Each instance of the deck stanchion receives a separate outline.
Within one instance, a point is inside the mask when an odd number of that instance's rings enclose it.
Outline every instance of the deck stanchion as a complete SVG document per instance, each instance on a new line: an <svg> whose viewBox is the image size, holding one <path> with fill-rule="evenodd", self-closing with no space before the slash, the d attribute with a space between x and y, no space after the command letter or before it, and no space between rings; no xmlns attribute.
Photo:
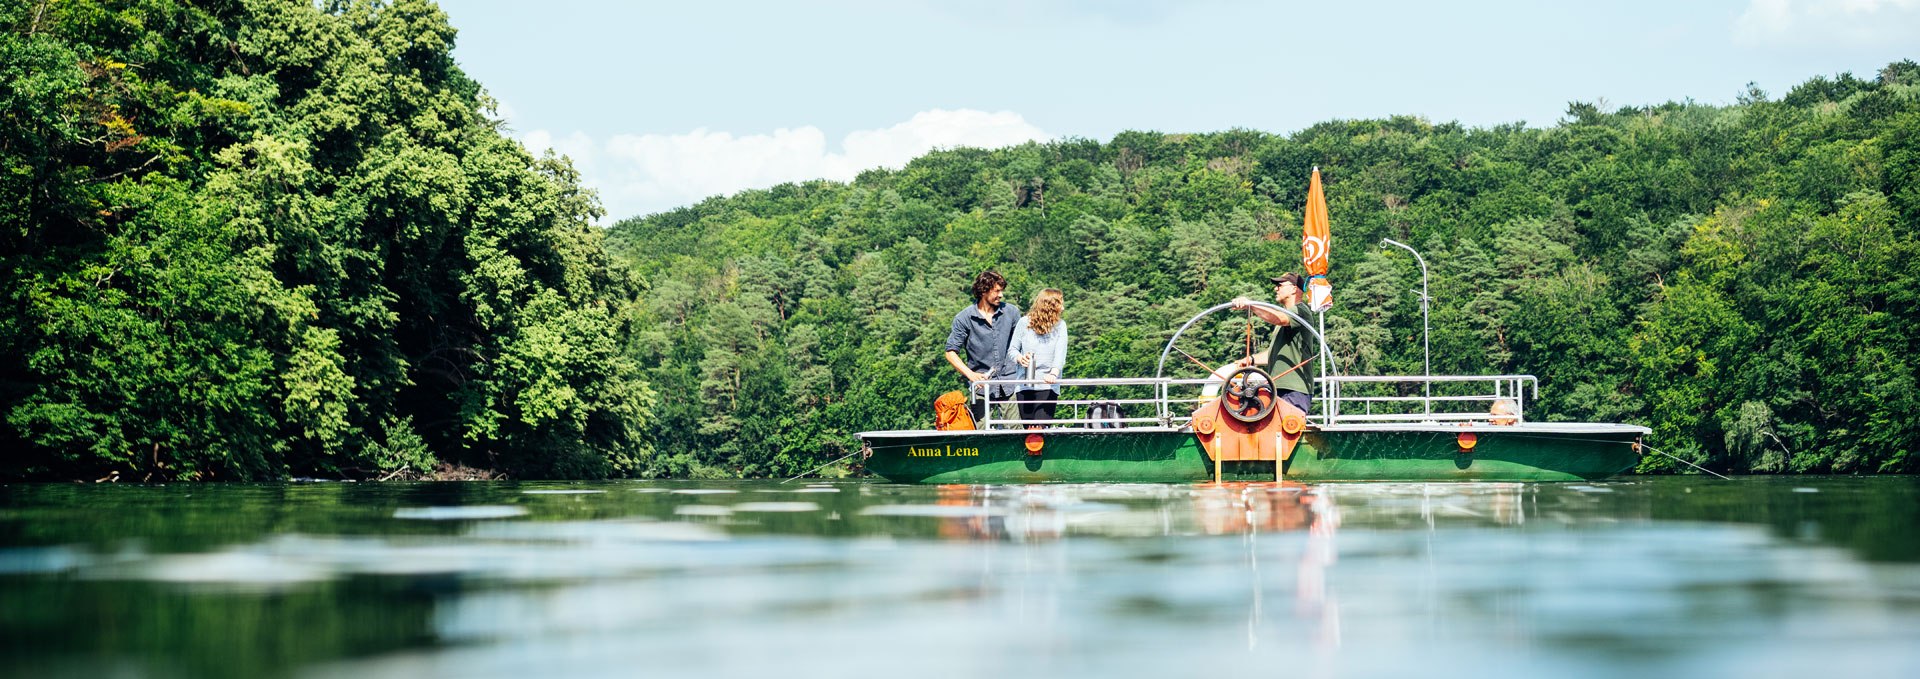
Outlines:
<svg viewBox="0 0 1920 679"><path fill-rule="evenodd" d="M1214 482L1217 486L1222 483L1222 461L1217 450L1213 452L1214 461Z"/></svg>
<svg viewBox="0 0 1920 679"><path fill-rule="evenodd" d="M1427 266L1419 252L1407 245L1394 240L1382 238L1381 247L1395 246L1406 250L1415 256L1422 272L1422 289L1423 339L1424 373L1425 377L1424 394L1427 399L1424 412L1430 421L1432 417L1431 408L1431 391L1432 375L1430 341L1429 303L1431 299L1429 291Z"/></svg>

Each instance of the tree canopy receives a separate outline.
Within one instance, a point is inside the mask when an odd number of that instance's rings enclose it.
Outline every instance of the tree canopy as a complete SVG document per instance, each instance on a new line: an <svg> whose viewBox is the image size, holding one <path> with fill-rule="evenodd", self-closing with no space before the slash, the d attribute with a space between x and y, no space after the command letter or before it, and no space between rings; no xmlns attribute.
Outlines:
<svg viewBox="0 0 1920 679"><path fill-rule="evenodd" d="M1410 256L1378 246L1383 237L1413 244L1433 266L1433 370L1443 374L1535 373L1545 385L1532 418L1642 423L1655 429L1650 444L1720 470L1766 472L1920 471L1920 399L1917 395L1920 194L1920 67L1900 61L1870 79L1816 77L1778 99L1753 89L1730 107L1680 102L1607 110L1577 101L1554 127L1470 128L1412 117L1330 121L1287 136L1243 129L1204 134L1122 133L1107 143L1076 138L995 150L946 149L843 183L816 181L749 191L615 224L609 238L615 258L647 286L630 351L663 398L645 474L730 476L797 474L848 452L858 430L926 427L931 399L959 383L940 356L949 318L967 304L971 275L991 267L1010 278L1008 299L1022 304L1041 287L1063 288L1074 339L1066 372L1077 377L1147 375L1176 322L1236 295L1264 296L1267 276L1299 268L1300 215L1311 167L1323 170L1332 214L1336 303L1326 326L1344 373L1421 374L1419 272ZM1670 460L1649 456L1645 471L1669 468Z"/></svg>
<svg viewBox="0 0 1920 679"><path fill-rule="evenodd" d="M507 135L483 89L453 62L456 31L427 0L0 0L0 451L0 478L272 479L306 475L380 479L453 463L525 477L790 475L852 453L857 430L925 427L933 397L959 384L939 354L976 271L1001 270L1017 303L1044 287L1063 288L1074 339L1066 372L1085 377L1147 374L1176 322L1236 295L1262 296L1267 276L1298 268L1300 212L1311 167L1321 167L1331 205L1336 302L1326 325L1343 373L1418 374L1421 368L1418 268L1381 238L1412 244L1433 264L1433 359L1436 373L1536 373L1545 385L1533 418L1645 423L1662 449L1720 470L1766 472L1920 472L1920 317L1920 66L1904 60L1867 77L1816 77L1777 98L1752 87L1732 106L1679 102L1614 109L1577 101L1554 126L1472 128L1413 117L1328 121L1297 132L1123 133L1108 141L1066 139L993 150L949 148L845 182L813 181L748 191L598 229L599 203L565 158L533 156ZM1200 333L1231 345L1235 328Z"/></svg>
<svg viewBox="0 0 1920 679"><path fill-rule="evenodd" d="M0 1L0 325L1 474L74 478L116 471L151 479L252 479L307 475L369 477L421 470L444 461L539 476L598 476L638 470L652 396L622 344L631 320L632 280L605 256L595 200L565 160L533 157L503 133L481 88L452 62L455 31L432 3L125 0Z"/></svg>

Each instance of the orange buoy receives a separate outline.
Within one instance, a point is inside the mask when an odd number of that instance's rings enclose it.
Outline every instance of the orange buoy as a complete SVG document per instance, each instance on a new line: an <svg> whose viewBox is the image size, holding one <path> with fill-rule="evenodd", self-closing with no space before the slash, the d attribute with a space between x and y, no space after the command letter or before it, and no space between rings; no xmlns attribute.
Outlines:
<svg viewBox="0 0 1920 679"><path fill-rule="evenodd" d="M1458 435L1457 440L1459 448L1459 452L1463 454L1471 452L1473 448L1477 445L1477 436L1471 432L1464 432Z"/></svg>
<svg viewBox="0 0 1920 679"><path fill-rule="evenodd" d="M1031 456L1036 456L1040 455L1044 444L1044 440L1041 434L1028 434L1025 439L1025 447Z"/></svg>

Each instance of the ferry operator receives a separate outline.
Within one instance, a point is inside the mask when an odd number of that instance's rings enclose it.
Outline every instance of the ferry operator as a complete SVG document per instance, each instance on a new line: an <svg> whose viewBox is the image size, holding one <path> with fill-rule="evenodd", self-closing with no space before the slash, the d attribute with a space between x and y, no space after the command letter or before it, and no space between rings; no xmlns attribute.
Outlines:
<svg viewBox="0 0 1920 679"><path fill-rule="evenodd" d="M1238 297L1231 301L1235 309L1251 309L1253 315L1275 326L1266 351L1238 362L1239 365L1261 365L1271 372L1285 371L1296 366L1301 366L1283 375L1274 374L1274 386L1278 397L1298 408L1303 414L1310 413L1311 397L1312 364L1308 359L1314 355L1310 347L1310 333L1291 317L1262 307L1252 306L1253 301L1246 297ZM1300 303L1303 281L1300 275L1289 272L1269 279L1273 283L1276 304L1304 319L1307 308Z"/></svg>

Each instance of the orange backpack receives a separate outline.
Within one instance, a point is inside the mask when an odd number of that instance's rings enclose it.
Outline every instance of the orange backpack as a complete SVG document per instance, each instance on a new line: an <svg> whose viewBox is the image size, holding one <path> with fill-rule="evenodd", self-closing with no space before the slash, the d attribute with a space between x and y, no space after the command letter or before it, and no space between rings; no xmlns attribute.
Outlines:
<svg viewBox="0 0 1920 679"><path fill-rule="evenodd" d="M943 394L934 400L934 406L936 417L935 430L975 430L976 425L967 407L967 396L965 392L956 390Z"/></svg>

